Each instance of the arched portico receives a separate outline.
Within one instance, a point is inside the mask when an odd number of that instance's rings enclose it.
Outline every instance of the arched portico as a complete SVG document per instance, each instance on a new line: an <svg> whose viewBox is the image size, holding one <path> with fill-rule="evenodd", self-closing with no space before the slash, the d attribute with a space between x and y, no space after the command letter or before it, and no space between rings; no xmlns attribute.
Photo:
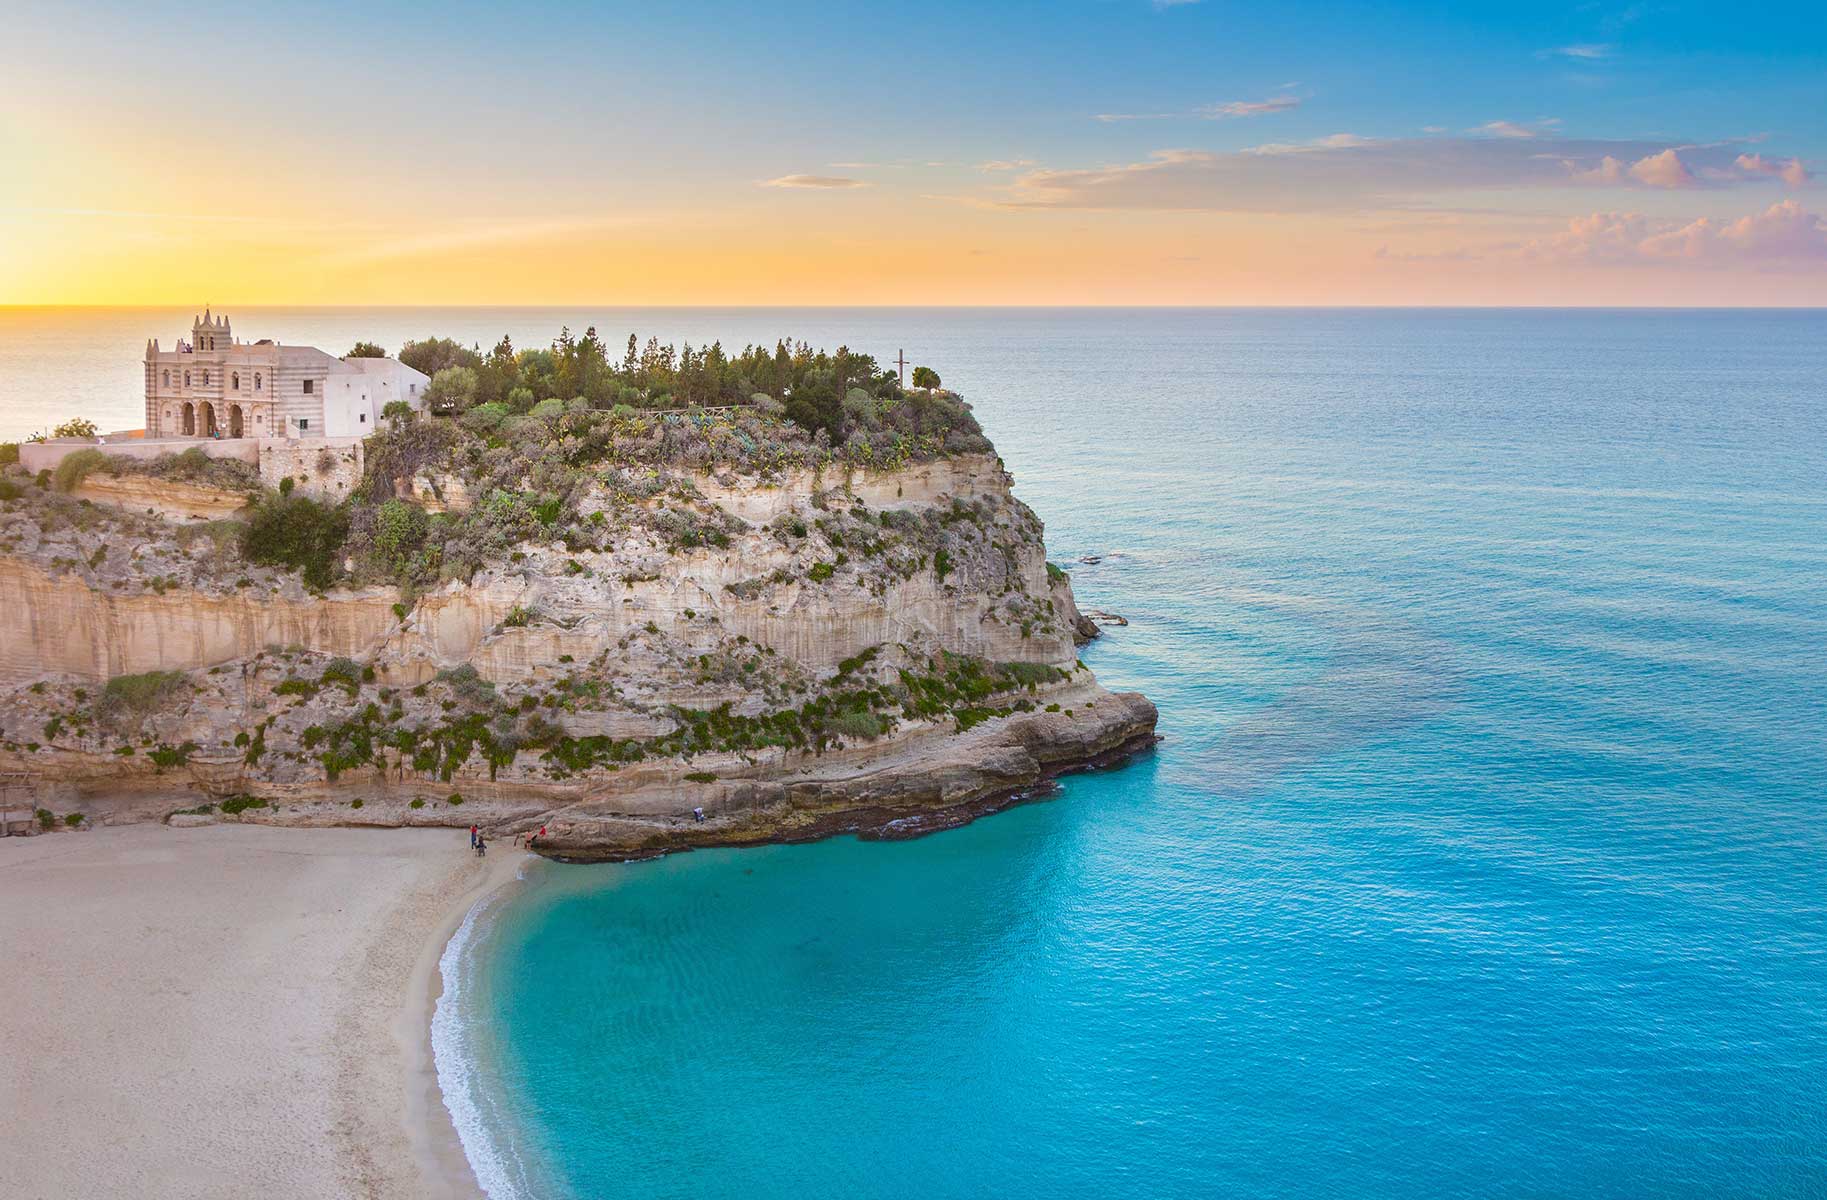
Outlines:
<svg viewBox="0 0 1827 1200"><path fill-rule="evenodd" d="M215 412L212 402L203 402L200 407L200 414L201 422L200 435L207 438L212 438L217 435L218 429Z"/></svg>
<svg viewBox="0 0 1827 1200"><path fill-rule="evenodd" d="M228 433L229 438L240 438L244 436L244 419L242 406L235 404L229 408Z"/></svg>
<svg viewBox="0 0 1827 1200"><path fill-rule="evenodd" d="M186 436L196 436L196 417L194 405L188 401L183 404L182 411L182 433Z"/></svg>

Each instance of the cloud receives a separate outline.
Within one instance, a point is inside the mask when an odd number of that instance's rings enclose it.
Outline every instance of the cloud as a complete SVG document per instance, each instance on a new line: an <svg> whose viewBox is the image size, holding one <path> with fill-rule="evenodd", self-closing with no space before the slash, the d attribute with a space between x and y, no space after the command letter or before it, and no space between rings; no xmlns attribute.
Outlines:
<svg viewBox="0 0 1827 1200"><path fill-rule="evenodd" d="M1563 232L1527 243L1521 250L1525 257L1616 264L1671 264L1795 266L1827 265L1827 221L1792 199L1776 203L1766 210L1731 221L1705 217L1686 222L1655 222L1641 213L1597 213L1574 218Z"/></svg>
<svg viewBox="0 0 1827 1200"><path fill-rule="evenodd" d="M1647 257L1722 262L1745 261L1827 263L1827 223L1820 215L1805 211L1795 199L1776 203L1764 212L1729 222L1702 217L1679 229L1647 238L1640 248Z"/></svg>
<svg viewBox="0 0 1827 1200"><path fill-rule="evenodd" d="M999 208L1260 212L1358 212L1430 207L1432 198L1444 192L1566 187L1571 181L1639 188L1699 187L1701 169L1716 187L1744 186L1753 179L1731 171L1742 145L1682 146L1679 152L1670 143L1565 138L1548 134L1529 138L1478 137L1423 137L1376 140L1346 133L1301 144L1269 144L1227 153L1182 147L1157 151L1142 161L1082 169L1036 169L1022 172L992 194Z"/></svg>
<svg viewBox="0 0 1827 1200"><path fill-rule="evenodd" d="M1200 110L1200 114L1208 119L1222 119L1255 116L1291 110L1300 106L1303 102L1300 97L1284 94L1257 101L1235 101L1209 106Z"/></svg>
<svg viewBox="0 0 1827 1200"><path fill-rule="evenodd" d="M1605 154L1595 167L1583 168L1576 162L1566 160L1563 164L1575 182L1604 185L1623 185L1631 181L1623 162L1614 156Z"/></svg>
<svg viewBox="0 0 1827 1200"><path fill-rule="evenodd" d="M1698 181L1675 150L1671 148L1655 155L1646 157L1634 163L1629 169L1629 176L1650 187L1670 189L1696 186Z"/></svg>
<svg viewBox="0 0 1827 1200"><path fill-rule="evenodd" d="M1552 48L1538 52L1538 57L1558 57L1589 62L1606 60L1613 56L1614 48L1611 44L1591 43L1577 43L1564 46Z"/></svg>
<svg viewBox="0 0 1827 1200"><path fill-rule="evenodd" d="M1651 155L1646 155L1629 164L1613 155L1603 155L1593 167L1584 167L1577 161L1565 160L1563 164L1573 182L1606 186L1638 186L1673 189L1699 186L1700 182L1674 148L1668 148ZM1734 178L1730 172L1713 167L1708 172L1709 176L1724 179Z"/></svg>
<svg viewBox="0 0 1827 1200"><path fill-rule="evenodd" d="M1502 138L1519 139L1531 139L1539 135L1536 129L1506 120L1494 120L1468 132L1480 132Z"/></svg>
<svg viewBox="0 0 1827 1200"><path fill-rule="evenodd" d="M867 182L853 178L805 174L791 174L760 182L759 186L776 188L837 190L861 188L869 186Z"/></svg>
<svg viewBox="0 0 1827 1200"><path fill-rule="evenodd" d="M1463 262L1476 260L1482 256L1469 249L1461 247L1440 251L1396 251L1383 244L1374 253L1374 258L1381 261L1413 263Z"/></svg>
<svg viewBox="0 0 1827 1200"><path fill-rule="evenodd" d="M1011 160L992 160L980 164L979 169L988 172L997 172L1017 170L1033 167L1038 164L1033 160L1027 159L1013 159Z"/></svg>
<svg viewBox="0 0 1827 1200"><path fill-rule="evenodd" d="M1740 154L1734 161L1734 167L1746 176L1776 177L1792 187L1799 187L1808 182L1811 176L1799 158L1791 158L1785 161L1767 158L1759 153Z"/></svg>
<svg viewBox="0 0 1827 1200"><path fill-rule="evenodd" d="M1270 155L1304 153L1316 150L1356 148L1381 144L1378 140L1349 133L1336 133L1300 143L1266 143L1245 149L1242 153L1261 155Z"/></svg>
<svg viewBox="0 0 1827 1200"><path fill-rule="evenodd" d="M1265 115L1298 108L1304 102L1301 97L1285 93L1254 101L1231 101L1205 105L1191 111L1148 113L1096 113L1093 119L1106 123L1182 119L1223 120Z"/></svg>

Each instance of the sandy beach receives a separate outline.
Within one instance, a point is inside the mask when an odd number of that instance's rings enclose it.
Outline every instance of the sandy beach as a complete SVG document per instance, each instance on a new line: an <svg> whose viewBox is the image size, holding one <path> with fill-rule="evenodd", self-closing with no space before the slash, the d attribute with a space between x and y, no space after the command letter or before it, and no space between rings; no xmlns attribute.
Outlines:
<svg viewBox="0 0 1827 1200"><path fill-rule="evenodd" d="M469 854L460 829L287 829L237 825L184 829L142 825L0 842L0 1194L10 1197L418 1197L479 1195L435 1089L427 1033L440 949L473 901L513 877L522 853L502 842L481 862Z"/></svg>

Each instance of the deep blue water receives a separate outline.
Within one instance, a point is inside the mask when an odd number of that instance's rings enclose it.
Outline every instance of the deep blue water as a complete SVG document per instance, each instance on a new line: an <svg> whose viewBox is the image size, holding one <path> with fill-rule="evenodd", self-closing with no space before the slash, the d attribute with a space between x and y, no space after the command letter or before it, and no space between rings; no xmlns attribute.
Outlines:
<svg viewBox="0 0 1827 1200"><path fill-rule="evenodd" d="M400 313L353 314L264 314L286 341L383 339L444 330L531 342L561 322L739 343L784 332L930 363L972 399L1085 603L1131 616L1083 655L1106 683L1154 698L1167 741L1145 762L1065 782L1062 794L926 840L701 852L633 866L542 867L459 948L453 1012L493 1151L478 1150L496 1195L821 1197L1827 1196L1827 314L1816 312L912 312Z"/></svg>

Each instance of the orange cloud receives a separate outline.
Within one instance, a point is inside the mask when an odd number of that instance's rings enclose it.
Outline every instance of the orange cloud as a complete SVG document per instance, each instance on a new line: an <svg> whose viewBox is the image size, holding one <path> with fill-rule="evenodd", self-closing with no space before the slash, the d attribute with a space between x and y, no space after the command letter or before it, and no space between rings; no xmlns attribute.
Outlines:
<svg viewBox="0 0 1827 1200"><path fill-rule="evenodd" d="M1647 186L1672 189L1694 186L1698 181L1672 147L1655 155L1646 157L1633 164L1629 169L1630 176Z"/></svg>

